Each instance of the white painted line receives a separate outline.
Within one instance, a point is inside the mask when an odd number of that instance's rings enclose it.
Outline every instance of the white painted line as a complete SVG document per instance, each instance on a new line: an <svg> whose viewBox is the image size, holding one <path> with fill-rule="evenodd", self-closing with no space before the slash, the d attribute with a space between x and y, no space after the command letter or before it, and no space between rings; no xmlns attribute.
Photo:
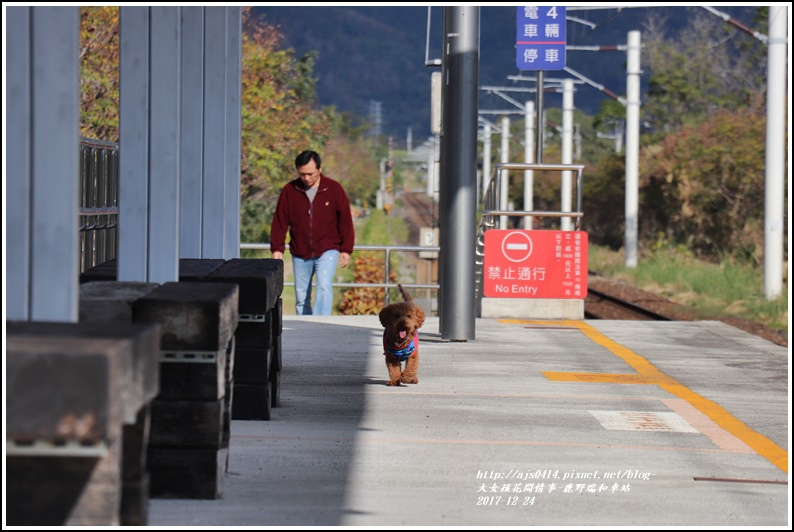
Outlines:
<svg viewBox="0 0 794 532"><path fill-rule="evenodd" d="M700 432L693 427L683 418L675 412L645 412L623 411L589 411L601 424L606 430L652 431L698 433Z"/></svg>

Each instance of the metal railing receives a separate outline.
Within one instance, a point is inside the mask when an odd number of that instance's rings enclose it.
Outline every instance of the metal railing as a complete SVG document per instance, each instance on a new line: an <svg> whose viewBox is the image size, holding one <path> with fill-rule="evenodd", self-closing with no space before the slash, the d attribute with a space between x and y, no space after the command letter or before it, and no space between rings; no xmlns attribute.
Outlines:
<svg viewBox="0 0 794 532"><path fill-rule="evenodd" d="M566 164L553 164L501 163L494 166L483 202L483 208L476 238L475 261L475 293L478 307L482 297L485 231L496 227L501 216L574 218L576 231L580 226L582 211L582 186L584 165ZM80 138L80 219L81 273L96 265L116 257L118 249L119 143ZM576 171L576 207L574 212L554 211L522 211L500 210L497 203L501 193L499 188L502 179L494 179L495 175L508 170L569 171ZM354 251L379 251L385 254L384 279L382 283L332 283L335 288L385 288L385 303L389 304L389 289L397 287L397 283L390 282L391 268L391 256L393 252L440 252L440 246L395 246L359 245L354 247ZM407 289L439 290L439 283L400 283ZM270 243L241 243L240 249L270 250ZM294 286L294 282L287 282L284 286Z"/></svg>
<svg viewBox="0 0 794 532"><path fill-rule="evenodd" d="M79 209L80 223L80 273L94 266L117 256L118 236L117 232L118 218L119 143L80 138L80 205Z"/></svg>
<svg viewBox="0 0 794 532"><path fill-rule="evenodd" d="M513 163L503 163L494 165L483 201L483 208L476 238L475 259L475 296L477 312L479 314L483 295L484 251L485 231L496 228L501 216L571 218L575 218L575 230L579 230L583 214L582 209L583 171L585 166L581 164ZM576 171L576 203L574 212L556 211L514 211L500 209L498 203L501 196L501 184L503 180L493 178L500 175L500 172L509 170L568 171Z"/></svg>
<svg viewBox="0 0 794 532"><path fill-rule="evenodd" d="M80 138L80 205L79 209L80 223L80 273L116 257L118 252L119 178L119 144L115 143L84 138ZM385 293L386 305L390 301L389 288L397 288L397 283L390 282L391 270L391 255L395 252L439 252L439 246L386 246L361 245L353 247L355 251L380 251L385 253L384 283L334 283L333 287L350 288L386 288ZM439 284L407 283L401 283L407 289L439 290ZM270 244L242 243L240 249L266 250L270 249ZM288 282L286 286L294 286L294 282Z"/></svg>
<svg viewBox="0 0 794 532"><path fill-rule="evenodd" d="M398 283L390 282L391 270L391 252L440 252L440 246L392 246L370 245L358 245L354 247L354 251L381 251L385 253L384 283L342 283L336 282L332 283L332 287L349 288L386 288L385 293L385 303L387 306L390 302L389 289L396 288ZM435 283L407 283L401 282L400 284L407 289L416 289L439 290L439 284ZM270 250L270 243L241 243L240 249L261 250ZM294 282L285 282L283 286L294 286ZM288 243L286 248L289 249Z"/></svg>

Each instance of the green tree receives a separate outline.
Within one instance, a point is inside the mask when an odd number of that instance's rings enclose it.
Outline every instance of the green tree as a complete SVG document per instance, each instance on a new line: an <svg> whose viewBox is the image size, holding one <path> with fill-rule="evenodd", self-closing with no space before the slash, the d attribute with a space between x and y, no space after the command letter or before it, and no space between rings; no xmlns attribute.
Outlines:
<svg viewBox="0 0 794 532"><path fill-rule="evenodd" d="M315 149L320 152L330 137L334 111L330 109L314 110L316 99L313 72L315 54L311 53L296 59L293 49L283 48L283 36L280 31L263 20L252 15L250 8L243 8L242 67L241 192L242 196L241 237L243 241L268 242L270 222L281 187L294 177L294 157L305 149Z"/></svg>
<svg viewBox="0 0 794 532"><path fill-rule="evenodd" d="M250 8L243 8L242 136L241 187L242 198L241 237L243 242L267 242L273 213L280 189L295 176L294 161L296 155L306 149L314 149L323 155L323 172L343 183L353 205L367 206L373 202L379 183L379 171L375 155L376 147L362 135L366 126L354 115L338 113L333 106L317 107L314 69L317 51L296 58L294 49L284 47L284 35L261 16L257 17Z"/></svg>
<svg viewBox="0 0 794 532"><path fill-rule="evenodd" d="M686 244L690 249L710 258L717 258L726 253L758 258L763 249L765 121L763 108L746 108L734 111L722 110L702 124L682 127L674 134L667 135L662 142L643 149L640 164L643 216L642 231L647 238L656 239L660 235L671 241Z"/></svg>
<svg viewBox="0 0 794 532"><path fill-rule="evenodd" d="M315 55L311 54L295 59L293 49L283 49L283 36L278 29L251 15L250 7L243 10L242 115L242 184L243 196L257 199L276 196L279 188L294 171L293 164L295 155L304 149L321 149L330 135L330 119L326 112L314 112L315 96L315 81L312 77Z"/></svg>
<svg viewBox="0 0 794 532"><path fill-rule="evenodd" d="M119 99L119 14L118 7L110 6L100 7L80 7L81 22L80 35L80 78L81 88L80 135L90 138L118 143Z"/></svg>
<svg viewBox="0 0 794 532"><path fill-rule="evenodd" d="M668 35L666 21L653 14L646 23L643 33L642 63L651 73L647 98L643 105L643 116L659 132L674 130L678 125L703 121L719 109L743 107L764 90L764 47L750 35L728 25L719 18L699 8L690 8L691 12L690 24L676 35Z"/></svg>
<svg viewBox="0 0 794 532"><path fill-rule="evenodd" d="M593 117L592 126L595 131L593 137L587 139L589 145L594 145L597 147L591 151L595 157L589 159L591 160L600 158L604 153L616 151L616 141L620 140L622 145L622 135L624 134L626 121L626 108L624 104L619 101L610 98L602 101L598 113ZM616 135L621 135L620 139L616 138Z"/></svg>
<svg viewBox="0 0 794 532"><path fill-rule="evenodd" d="M356 140L342 135L334 135L326 145L323 155L323 172L342 183L352 203L356 206L363 208L374 205L380 184L380 167L373 155L374 151L371 145L361 139Z"/></svg>
<svg viewBox="0 0 794 532"><path fill-rule="evenodd" d="M330 146L331 161L340 161L338 167L350 182L353 199L366 198L371 194L366 180L372 177L372 169L362 137L353 117L338 114L333 107L316 108L316 81L313 77L316 53L295 57L294 50L284 47L283 36L277 28L252 15L250 8L243 8L241 111L242 115L241 140L241 239L245 242L264 242L268 240L270 223L280 187L294 176L294 156L304 149L315 149L322 153L333 135L337 138ZM81 77L81 135L99 140L118 141L119 99L119 7L82 7L80 41Z"/></svg>
<svg viewBox="0 0 794 532"><path fill-rule="evenodd" d="M583 190L583 210L585 214L582 220L582 229L588 233L589 241L594 244L606 246L616 250L624 244L625 220L623 205L625 205L625 156L613 153L605 154L596 164L589 167L590 171L585 174Z"/></svg>

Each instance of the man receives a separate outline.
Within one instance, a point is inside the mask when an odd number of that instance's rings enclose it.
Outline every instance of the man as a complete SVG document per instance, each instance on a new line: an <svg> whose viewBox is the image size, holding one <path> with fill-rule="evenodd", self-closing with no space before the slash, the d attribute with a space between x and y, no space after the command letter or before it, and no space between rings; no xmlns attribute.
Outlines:
<svg viewBox="0 0 794 532"><path fill-rule="evenodd" d="M354 229L349 200L345 191L340 183L321 174L321 157L316 151L306 150L299 154L294 162L299 177L282 187L271 226L270 247L273 259L283 259L287 231L290 237L289 243L295 279L296 313L300 315L330 315L333 301L332 283L334 278L337 262L344 268L349 264L354 245ZM312 286L312 277L316 277L317 292L313 308L311 304Z"/></svg>

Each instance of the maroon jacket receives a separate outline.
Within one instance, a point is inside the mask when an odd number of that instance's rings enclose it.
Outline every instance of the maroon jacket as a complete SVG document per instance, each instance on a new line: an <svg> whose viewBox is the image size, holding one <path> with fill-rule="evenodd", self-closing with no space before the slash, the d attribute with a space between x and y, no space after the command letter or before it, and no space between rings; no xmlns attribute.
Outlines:
<svg viewBox="0 0 794 532"><path fill-rule="evenodd" d="M333 249L352 254L354 245L354 229L349 200L345 191L340 183L321 174L319 188L313 202L309 202L303 183L299 178L288 183L282 188L277 204L271 227L270 242L271 251L284 252L287 230L290 237L290 254L303 259L310 259L319 257L327 250Z"/></svg>

